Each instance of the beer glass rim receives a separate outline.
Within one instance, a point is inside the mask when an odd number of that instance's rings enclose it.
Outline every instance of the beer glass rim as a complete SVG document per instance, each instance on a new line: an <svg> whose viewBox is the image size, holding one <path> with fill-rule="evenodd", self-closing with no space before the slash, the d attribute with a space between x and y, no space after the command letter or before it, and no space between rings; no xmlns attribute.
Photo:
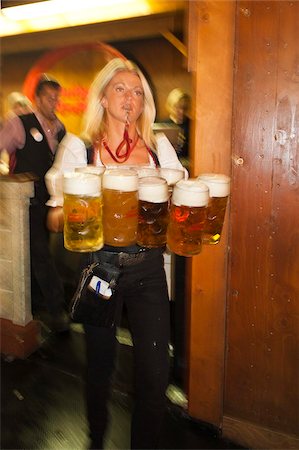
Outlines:
<svg viewBox="0 0 299 450"><path fill-rule="evenodd" d="M138 187L139 195L139 200L148 202L153 203L163 203L168 202L169 196L168 184L167 184L166 180L160 177L156 176L150 176L144 177L139 179Z"/></svg>
<svg viewBox="0 0 299 450"><path fill-rule="evenodd" d="M140 179L142 178L149 177L159 177L159 169L155 167L147 166L137 166L135 170L136 170Z"/></svg>
<svg viewBox="0 0 299 450"><path fill-rule="evenodd" d="M174 188L175 189L179 189L191 191L196 192L204 192L208 191L208 187L205 183L201 181L196 178L190 178L186 180L181 180L177 182Z"/></svg>
<svg viewBox="0 0 299 450"><path fill-rule="evenodd" d="M86 195L95 196L100 195L101 191L101 180L99 176L95 174L86 173L78 172L72 171L74 172L68 172L64 173L63 178L63 190L64 194L77 195Z"/></svg>
<svg viewBox="0 0 299 450"><path fill-rule="evenodd" d="M194 178L190 178L187 180L179 180L174 187L172 195L172 203L178 206L182 206L199 207L207 206L209 198L209 190L208 186L204 183Z"/></svg>
<svg viewBox="0 0 299 450"><path fill-rule="evenodd" d="M203 182L206 183L209 188L210 193L210 197L227 197L230 193L230 177L226 175L217 173L203 173L205 174L200 174L197 179L198 179Z"/></svg>
<svg viewBox="0 0 299 450"><path fill-rule="evenodd" d="M228 175L223 174L219 173L204 173L198 175L197 179L204 181L208 181L212 183L230 183L231 179Z"/></svg>
<svg viewBox="0 0 299 450"><path fill-rule="evenodd" d="M101 175L105 172L106 168L103 166L97 166L92 164L88 164L84 166L79 166L75 168L75 172L90 174L97 175ZM98 171L99 173L96 172Z"/></svg>
<svg viewBox="0 0 299 450"><path fill-rule="evenodd" d="M108 189L126 192L131 192L138 191L138 175L136 170L127 168L120 167L118 168L114 168L106 169L103 175L103 188Z"/></svg>
<svg viewBox="0 0 299 450"><path fill-rule="evenodd" d="M158 176L147 176L139 179L138 183L140 184L138 185L146 184L151 185L149 184L154 184L167 185L167 181L163 178Z"/></svg>

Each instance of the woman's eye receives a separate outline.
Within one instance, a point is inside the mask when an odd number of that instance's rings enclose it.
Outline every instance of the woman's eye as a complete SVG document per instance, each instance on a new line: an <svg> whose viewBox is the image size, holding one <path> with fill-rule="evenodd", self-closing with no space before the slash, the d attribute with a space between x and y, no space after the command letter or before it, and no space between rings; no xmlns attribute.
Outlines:
<svg viewBox="0 0 299 450"><path fill-rule="evenodd" d="M125 89L121 86L117 86L116 88L116 92L123 92L124 90Z"/></svg>
<svg viewBox="0 0 299 450"><path fill-rule="evenodd" d="M138 97L143 96L143 91L139 90L135 90L137 91L134 91L134 94Z"/></svg>

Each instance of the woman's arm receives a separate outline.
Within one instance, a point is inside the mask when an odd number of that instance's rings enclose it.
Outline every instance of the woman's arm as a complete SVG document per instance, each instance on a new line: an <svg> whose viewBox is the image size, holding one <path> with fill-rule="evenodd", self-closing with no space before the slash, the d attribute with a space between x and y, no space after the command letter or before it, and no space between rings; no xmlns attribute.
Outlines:
<svg viewBox="0 0 299 450"><path fill-rule="evenodd" d="M67 133L60 143L56 153L53 165L45 176L45 180L48 191L50 195L50 198L46 205L53 207L63 206L63 177L64 173L74 171L76 167L87 166L87 155L86 148L83 141L79 138L71 133Z"/></svg>
<svg viewBox="0 0 299 450"><path fill-rule="evenodd" d="M189 178L189 173L183 166L179 160L176 151L167 138L165 134L161 133L157 133L156 135L157 149L157 153L160 165L162 168L166 168L183 170L185 174L185 179Z"/></svg>

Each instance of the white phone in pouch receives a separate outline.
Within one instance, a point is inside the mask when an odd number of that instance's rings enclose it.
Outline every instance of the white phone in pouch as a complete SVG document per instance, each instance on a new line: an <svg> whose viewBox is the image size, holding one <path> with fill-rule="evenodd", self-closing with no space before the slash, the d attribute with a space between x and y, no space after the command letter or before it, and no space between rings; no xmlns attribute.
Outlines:
<svg viewBox="0 0 299 450"><path fill-rule="evenodd" d="M112 291L109 286L109 283L96 276L93 276L88 286L88 288L89 288L99 295L105 298L105 299L109 299L112 295Z"/></svg>

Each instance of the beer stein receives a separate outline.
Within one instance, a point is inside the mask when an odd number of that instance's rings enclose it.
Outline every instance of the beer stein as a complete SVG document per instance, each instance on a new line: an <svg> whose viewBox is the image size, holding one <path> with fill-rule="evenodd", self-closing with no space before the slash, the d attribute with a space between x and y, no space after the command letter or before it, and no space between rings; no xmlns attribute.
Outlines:
<svg viewBox="0 0 299 450"><path fill-rule="evenodd" d="M105 244L113 246L128 246L136 243L138 219L138 176L135 170L129 169L115 168L106 170L103 176L103 222L104 238Z"/></svg>
<svg viewBox="0 0 299 450"><path fill-rule="evenodd" d="M77 172L91 174L102 176L105 171L105 167L103 166L96 166L91 164L87 164L89 165L78 167L76 167L75 170Z"/></svg>
<svg viewBox="0 0 299 450"><path fill-rule="evenodd" d="M64 216L64 245L66 249L76 252L89 252L98 250L103 247L102 207L101 187L100 178L96 175L77 173L64 174L63 184L64 200L63 210Z"/></svg>
<svg viewBox="0 0 299 450"><path fill-rule="evenodd" d="M207 208L209 197L209 191L207 186L203 183L195 179L189 179L177 182L173 189L170 210L170 216L167 234L167 245L169 250L181 256L192 256L197 254L201 251L204 226L207 214Z"/></svg>
<svg viewBox="0 0 299 450"><path fill-rule="evenodd" d="M159 177L159 169L154 167L146 166L136 166L136 170L139 178L146 177Z"/></svg>
<svg viewBox="0 0 299 450"><path fill-rule="evenodd" d="M166 235L169 217L168 206L168 201L169 195L166 180L158 177L144 177L139 179L139 206L138 219L137 242L140 245L146 247L160 247L166 245Z"/></svg>
<svg viewBox="0 0 299 450"><path fill-rule="evenodd" d="M219 243L223 226L227 203L230 192L230 177L223 174L209 173L198 175L198 179L205 183L209 189L209 202L207 212L207 218L204 231L203 243L213 245Z"/></svg>

